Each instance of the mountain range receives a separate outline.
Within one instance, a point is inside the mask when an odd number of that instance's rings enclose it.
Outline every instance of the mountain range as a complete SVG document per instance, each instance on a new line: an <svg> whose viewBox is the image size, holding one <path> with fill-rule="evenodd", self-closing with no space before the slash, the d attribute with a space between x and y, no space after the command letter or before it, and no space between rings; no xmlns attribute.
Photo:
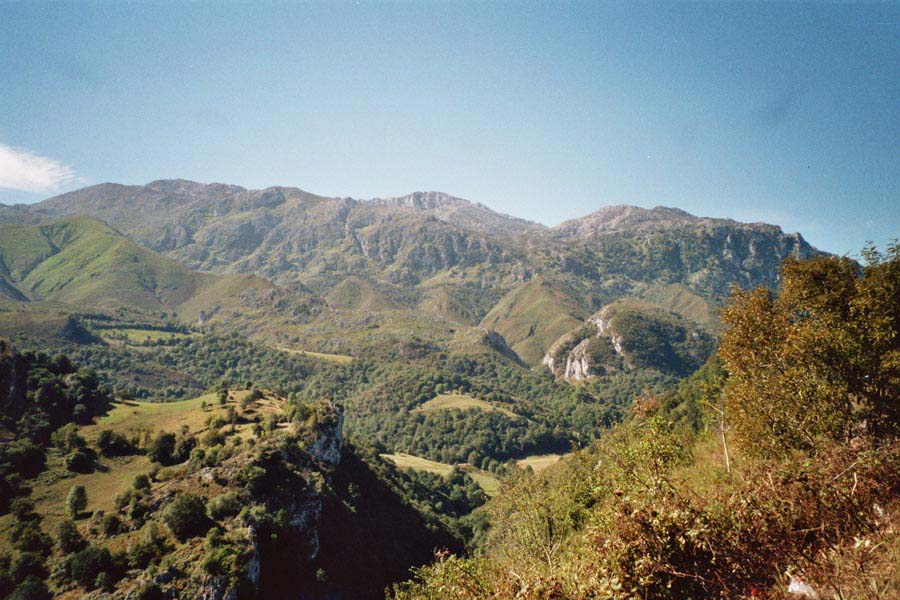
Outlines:
<svg viewBox="0 0 900 600"><path fill-rule="evenodd" d="M173 313L184 323L221 324L279 344L359 355L415 337L441 345L470 327L495 331L524 362L537 367L555 341L606 305L624 298L641 298L644 305L673 313L712 333L717 329L716 307L728 294L730 284L774 286L784 257L808 258L822 254L796 233L786 234L776 225L697 217L675 208L611 206L552 227L491 211L488 207L439 192L419 192L400 197L365 200L327 198L286 186L252 190L233 185L162 179L139 187L107 183L63 194L32 205L0 206L0 296L20 309L29 303L56 302L83 310L125 308Z"/></svg>

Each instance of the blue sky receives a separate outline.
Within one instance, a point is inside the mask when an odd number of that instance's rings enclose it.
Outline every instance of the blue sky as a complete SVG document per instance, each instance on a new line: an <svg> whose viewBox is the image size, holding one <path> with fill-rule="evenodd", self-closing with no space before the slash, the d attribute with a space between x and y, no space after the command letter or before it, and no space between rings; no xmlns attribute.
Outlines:
<svg viewBox="0 0 900 600"><path fill-rule="evenodd" d="M404 194L416 190L440 190L551 225L609 204L670 205L703 215L772 222L800 232L816 246L838 253L856 252L867 239L883 245L900 234L900 2L882 4L453 2L391 3L43 3L0 3L0 203L31 202L80 186L109 181L134 184L175 177L259 187L290 184L318 194L363 198Z"/></svg>

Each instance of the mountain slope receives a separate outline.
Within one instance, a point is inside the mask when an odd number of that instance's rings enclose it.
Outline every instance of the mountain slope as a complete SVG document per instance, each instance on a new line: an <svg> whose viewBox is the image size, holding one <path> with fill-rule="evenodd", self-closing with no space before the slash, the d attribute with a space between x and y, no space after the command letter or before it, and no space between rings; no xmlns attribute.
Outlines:
<svg viewBox="0 0 900 600"><path fill-rule="evenodd" d="M650 369L683 377L689 375L707 360L715 347L714 339L708 332L675 313L647 301L630 298L623 298L603 307L579 326L554 342L542 361L555 376L577 381L620 369Z"/></svg>
<svg viewBox="0 0 900 600"><path fill-rule="evenodd" d="M564 332L576 326L589 314L589 310L577 296L563 286L552 282L542 277L537 277L517 287L502 298L482 320L481 327L497 331L520 357L527 362L533 364L538 361L547 347Z"/></svg>
<svg viewBox="0 0 900 600"><path fill-rule="evenodd" d="M0 225L0 266L3 278L20 293L11 299L23 301L25 292L33 300L49 301L92 310L110 310L125 308L154 312L173 312L186 322L238 319L247 322L257 313L268 318L308 312L311 299L285 293L263 279L248 275L218 275L199 273L133 242L99 220L84 216L54 221L40 225Z"/></svg>
<svg viewBox="0 0 900 600"><path fill-rule="evenodd" d="M393 343L409 337L412 330L427 330L431 341L447 340L458 327L480 326L499 332L524 360L535 367L553 342L600 307L624 297L644 298L714 331L717 326L716 308L728 296L731 285L774 287L784 257L808 258L822 254L797 234L785 234L775 225L698 217L677 209L612 206L550 228L494 212L484 206L437 192L419 192L402 197L361 201L348 198L325 198L294 188L274 187L256 191L223 184L203 184L182 180L160 180L141 186L104 184L58 196L29 207L0 207L0 222L46 222L49 218L85 214L101 218L135 241L191 269L223 274L240 274L259 276L308 299L310 292L327 299L334 309L356 313L340 317L321 315L313 329L288 328L285 341L358 355L356 345ZM15 278L2 287L8 297L19 284ZM5 265L10 274L29 265ZM35 248L32 259L52 250ZM192 302L194 316L202 309ZM17 287L26 296L30 289Z"/></svg>
<svg viewBox="0 0 900 600"><path fill-rule="evenodd" d="M477 204L439 192L415 192L415 193L400 197L370 200L371 204L386 206L402 206L417 209L452 225L493 235L517 235L528 231L545 229L543 225L523 219L495 212L482 204Z"/></svg>

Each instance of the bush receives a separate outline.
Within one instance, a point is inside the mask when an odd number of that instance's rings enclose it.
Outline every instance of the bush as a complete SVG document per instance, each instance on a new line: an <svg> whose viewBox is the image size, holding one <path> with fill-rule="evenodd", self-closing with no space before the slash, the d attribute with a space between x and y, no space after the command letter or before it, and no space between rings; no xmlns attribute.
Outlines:
<svg viewBox="0 0 900 600"><path fill-rule="evenodd" d="M47 534L40 530L39 525L35 522L31 522L19 533L16 546L21 552L32 552L44 555L48 555L52 547L52 540Z"/></svg>
<svg viewBox="0 0 900 600"><path fill-rule="evenodd" d="M90 453L83 449L78 449L66 456L65 463L67 470L79 473L89 473L93 471L94 465L94 460Z"/></svg>
<svg viewBox="0 0 900 600"><path fill-rule="evenodd" d="M242 508L243 504L240 495L235 492L228 492L214 497L208 504L208 511L211 518L220 521L225 518L232 517L238 514Z"/></svg>
<svg viewBox="0 0 900 600"><path fill-rule="evenodd" d="M67 499L67 512L72 519L77 519L79 515L87 506L88 500L86 490L83 485L74 485L70 490Z"/></svg>
<svg viewBox="0 0 900 600"><path fill-rule="evenodd" d="M22 552L10 569L10 574L15 582L20 583L31 577L43 580L47 574L42 557L37 554L30 552Z"/></svg>
<svg viewBox="0 0 900 600"><path fill-rule="evenodd" d="M145 569L155 560L161 556L163 550L158 542L152 540L148 540L133 545L129 550L127 556L128 566L133 569Z"/></svg>
<svg viewBox="0 0 900 600"><path fill-rule="evenodd" d="M133 481L133 488L139 491L150 490L151 484L149 477L145 474L136 475Z"/></svg>
<svg viewBox="0 0 900 600"><path fill-rule="evenodd" d="M112 565L112 557L107 549L94 546L89 546L74 555L70 563L70 573L73 579L81 586L90 589L96 582L98 575L111 569Z"/></svg>
<svg viewBox="0 0 900 600"><path fill-rule="evenodd" d="M124 435L108 430L104 430L100 432L97 443L97 446L103 456L119 456L129 454L133 452L133 448Z"/></svg>
<svg viewBox="0 0 900 600"><path fill-rule="evenodd" d="M112 536L118 534L121 528L121 522L118 516L114 514L108 514L103 517L101 521L101 529L106 536Z"/></svg>
<svg viewBox="0 0 900 600"><path fill-rule="evenodd" d="M77 431L77 426L73 423L68 423L60 428L51 435L51 443L63 452L70 452L85 446L85 439L79 435Z"/></svg>
<svg viewBox="0 0 900 600"><path fill-rule="evenodd" d="M138 497L132 497L128 505L128 509L127 513L130 519L134 522L135 526L141 526L145 520L146 515L150 511L148 504Z"/></svg>
<svg viewBox="0 0 900 600"><path fill-rule="evenodd" d="M153 582L151 582L142 586L138 591L136 596L136 600L164 600L165 595L159 585Z"/></svg>
<svg viewBox="0 0 900 600"><path fill-rule="evenodd" d="M9 464L9 470L20 475L24 478L29 479L35 477L43 470L46 460L45 451L29 439L21 439L9 443L0 450L0 462Z"/></svg>
<svg viewBox="0 0 900 600"><path fill-rule="evenodd" d="M81 549L84 544L84 539L80 534L75 523L70 520L66 520L59 523L57 530L57 545L64 554L68 554Z"/></svg>
<svg viewBox="0 0 900 600"><path fill-rule="evenodd" d="M28 578L16 588L12 595L9 596L9 600L50 600L51 596L45 584L37 578Z"/></svg>
<svg viewBox="0 0 900 600"><path fill-rule="evenodd" d="M147 454L149 459L154 462L164 465L169 465L173 464L173 454L175 450L176 438L175 434L169 433L161 433L154 439L149 448Z"/></svg>
<svg viewBox="0 0 900 600"><path fill-rule="evenodd" d="M17 521L22 522L38 520L39 519L38 515L34 512L34 505L29 498L15 498L10 504L10 511Z"/></svg>
<svg viewBox="0 0 900 600"><path fill-rule="evenodd" d="M210 525L206 512L205 498L191 494L183 494L170 503L163 513L163 520L176 537L182 541L194 536L201 535L206 532Z"/></svg>

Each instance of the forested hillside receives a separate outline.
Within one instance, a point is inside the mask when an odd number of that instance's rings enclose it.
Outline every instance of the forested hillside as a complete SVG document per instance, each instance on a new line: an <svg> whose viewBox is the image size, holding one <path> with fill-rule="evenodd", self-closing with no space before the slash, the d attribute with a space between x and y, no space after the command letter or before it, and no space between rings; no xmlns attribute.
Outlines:
<svg viewBox="0 0 900 600"><path fill-rule="evenodd" d="M630 417L594 444L538 476L518 475L488 506L490 529L483 541L482 553L468 559L443 554L435 564L418 571L415 581L395 587L394 598L788 598L894 598L900 594L898 519L900 483L900 417L900 248L894 246L884 255L868 250L864 268L849 259L822 258L806 262L786 261L777 295L764 288L735 292L723 313L724 328L717 356L672 391L642 398L630 409Z"/></svg>
<svg viewBox="0 0 900 600"><path fill-rule="evenodd" d="M780 261L789 256L802 259L821 254L796 234L785 234L776 226L697 217L675 209L613 206L551 228L494 212L484 206L437 192L417 193L398 198L365 200L320 197L294 188L247 189L229 185L163 179L140 187L103 183L25 207L0 207L0 222L37 224L82 215L97 217L140 245L190 268L213 273L254 275L276 285L256 281L256 297L228 301L236 286L211 290L207 295L224 296L221 304L209 306L193 301L176 311L185 323L211 312L222 320L239 320L252 304L287 313L308 326L298 327L288 319L268 329L257 322L246 330L259 339L340 354L378 354L414 336L441 345L461 329L479 325L499 332L526 363L537 366L554 341L606 304L625 297L643 297L708 329L717 327L714 313L733 282L745 287L775 284ZM19 282L4 271L0 287L12 298ZM54 298L65 302L82 296L57 293ZM154 294L148 307L160 303L159 292Z"/></svg>
<svg viewBox="0 0 900 600"><path fill-rule="evenodd" d="M238 187L165 180L144 186L97 186L34 205L0 211L0 305L2 417L1 592L20 598L266 597L275 598L395 597L589 598L775 597L797 575L824 591L830 578L852 591L864 584L844 574L868 561L881 597L897 582L888 565L898 548L889 534L898 476L894 468L898 253L867 251L865 265L824 255L774 226L694 217L676 209L615 207L551 228L491 212L486 207L438 193L367 201L322 198L284 187L252 192ZM850 538L871 540L872 553L863 557Z"/></svg>

